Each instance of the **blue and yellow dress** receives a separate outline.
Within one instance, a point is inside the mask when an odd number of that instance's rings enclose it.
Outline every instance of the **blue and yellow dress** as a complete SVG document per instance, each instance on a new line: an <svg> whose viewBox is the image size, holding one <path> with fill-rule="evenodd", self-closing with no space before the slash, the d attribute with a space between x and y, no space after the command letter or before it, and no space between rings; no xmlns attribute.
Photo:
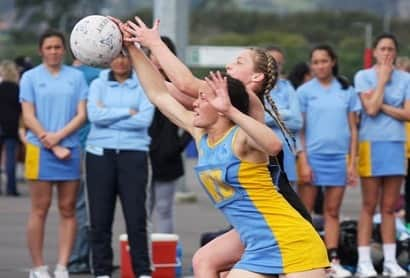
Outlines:
<svg viewBox="0 0 410 278"><path fill-rule="evenodd" d="M273 183L266 163L255 163L242 161L235 155L232 146L239 127L233 127L223 138L211 146L205 133L198 142L199 157L196 169L199 180L215 206L222 211L228 221L239 234L245 249L241 259L234 267L235 268L263 274L276 274L300 272L329 266L325 245L311 224L302 217L280 194Z"/></svg>

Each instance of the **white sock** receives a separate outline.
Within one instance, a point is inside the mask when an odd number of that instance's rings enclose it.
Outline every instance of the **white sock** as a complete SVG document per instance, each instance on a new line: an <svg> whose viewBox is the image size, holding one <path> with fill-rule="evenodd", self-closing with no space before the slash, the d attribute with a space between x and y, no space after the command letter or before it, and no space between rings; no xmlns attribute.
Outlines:
<svg viewBox="0 0 410 278"><path fill-rule="evenodd" d="M366 264L371 263L370 248L370 246L359 246L358 249L358 264Z"/></svg>
<svg viewBox="0 0 410 278"><path fill-rule="evenodd" d="M59 264L57 264L55 270L58 271L66 271L66 269L67 271L66 266Z"/></svg>
<svg viewBox="0 0 410 278"><path fill-rule="evenodd" d="M39 272L43 271L47 271L48 270L48 266L46 265L40 265L42 266L33 267L32 270L35 271L41 271Z"/></svg>
<svg viewBox="0 0 410 278"><path fill-rule="evenodd" d="M394 243L390 243L388 244L383 244L383 250L384 258L384 262L387 263L391 262L392 263L396 263L396 244Z"/></svg>

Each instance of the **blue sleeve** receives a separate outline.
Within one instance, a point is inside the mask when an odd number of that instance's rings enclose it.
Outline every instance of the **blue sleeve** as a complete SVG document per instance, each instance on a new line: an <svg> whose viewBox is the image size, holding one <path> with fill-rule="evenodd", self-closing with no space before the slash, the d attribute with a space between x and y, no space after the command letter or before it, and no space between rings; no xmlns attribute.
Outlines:
<svg viewBox="0 0 410 278"><path fill-rule="evenodd" d="M151 124L154 112L154 106L150 103L142 89L143 88L139 88L139 95L141 96L139 105L136 109L138 113L126 119L122 119L114 123L109 125L110 128L121 130L132 130L144 128L148 128Z"/></svg>
<svg viewBox="0 0 410 278"><path fill-rule="evenodd" d="M348 106L349 112L357 112L361 110L361 103L358 95L352 87L350 87L349 90L350 97L349 104L349 108Z"/></svg>
<svg viewBox="0 0 410 278"><path fill-rule="evenodd" d="M104 126L108 126L114 123L119 120L131 117L130 113L128 108L113 108L101 107L97 106L97 102L103 102L102 93L105 89L99 79L97 79L91 83L88 98L87 105L88 117L90 122L99 125Z"/></svg>
<svg viewBox="0 0 410 278"><path fill-rule="evenodd" d="M300 87L297 91L297 96L298 96L300 112L302 113L306 113L307 109L307 99L305 91Z"/></svg>
<svg viewBox="0 0 410 278"><path fill-rule="evenodd" d="M287 86L286 91L289 96L289 102L286 108L278 109L281 118L284 122L287 128L288 128L292 131L298 131L302 126L302 116L300 111L299 102L296 92L293 87ZM269 114L265 112L265 122L268 126L273 127L278 127L276 122Z"/></svg>
<svg viewBox="0 0 410 278"><path fill-rule="evenodd" d="M293 132L297 131L301 129L303 124L298 97L295 90L292 87L288 87L289 97L289 109L284 109L279 111L284 121L286 126Z"/></svg>
<svg viewBox="0 0 410 278"><path fill-rule="evenodd" d="M407 79L407 83L405 87L405 98L406 100L410 100L410 74L408 74L407 77L408 77Z"/></svg>
<svg viewBox="0 0 410 278"><path fill-rule="evenodd" d="M370 82L367 80L363 71L360 71L355 75L354 80L354 85L356 93L363 93L373 89L371 82Z"/></svg>
<svg viewBox="0 0 410 278"><path fill-rule="evenodd" d="M26 102L35 103L35 92L33 84L31 79L29 75L26 73L25 75L24 73L20 82L20 89L19 98L20 102Z"/></svg>
<svg viewBox="0 0 410 278"><path fill-rule="evenodd" d="M81 72L79 80L78 88L80 95L80 100L87 100L88 90L89 89L85 78L83 74Z"/></svg>

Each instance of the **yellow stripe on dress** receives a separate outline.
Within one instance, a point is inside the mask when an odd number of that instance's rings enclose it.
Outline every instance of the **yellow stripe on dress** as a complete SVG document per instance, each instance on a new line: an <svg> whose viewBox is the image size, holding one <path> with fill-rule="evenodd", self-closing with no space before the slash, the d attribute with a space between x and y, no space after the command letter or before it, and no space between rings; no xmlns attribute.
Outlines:
<svg viewBox="0 0 410 278"><path fill-rule="evenodd" d="M372 158L371 149L371 143L368 141L361 141L359 145L359 175L362 177L371 177L372 175L372 165L371 156Z"/></svg>
<svg viewBox="0 0 410 278"><path fill-rule="evenodd" d="M266 168L258 164L242 162L239 171L239 181L246 190L255 207L262 215L273 236L277 242L282 256L283 269L285 273L293 273L328 266L328 261L323 242L310 224L295 210L288 203L272 184L270 173Z"/></svg>
<svg viewBox="0 0 410 278"><path fill-rule="evenodd" d="M406 157L409 158L410 158L410 123L408 122L405 123L406 133Z"/></svg>
<svg viewBox="0 0 410 278"><path fill-rule="evenodd" d="M40 147L37 146L29 143L27 143L26 146L25 168L25 177L30 180L34 180L38 179L39 174L40 154Z"/></svg>

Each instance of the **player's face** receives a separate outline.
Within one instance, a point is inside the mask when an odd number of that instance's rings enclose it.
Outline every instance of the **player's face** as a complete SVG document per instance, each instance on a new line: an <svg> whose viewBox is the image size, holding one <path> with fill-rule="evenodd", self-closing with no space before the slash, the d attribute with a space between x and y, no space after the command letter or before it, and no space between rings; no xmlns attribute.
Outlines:
<svg viewBox="0 0 410 278"><path fill-rule="evenodd" d="M326 50L325 50L317 49L319 50L315 50L312 54L311 61L311 68L314 76L320 80L330 78L332 75L332 71L334 64L335 66L335 61L331 58Z"/></svg>
<svg viewBox="0 0 410 278"><path fill-rule="evenodd" d="M254 67L254 63L252 50L246 50L242 52L232 61L232 62L226 65L226 71L228 75L241 81L245 86L249 85L252 81L252 77L255 72Z"/></svg>
<svg viewBox="0 0 410 278"><path fill-rule="evenodd" d="M65 48L62 41L60 37L54 36L52 36L45 39L44 40L39 50L44 64L51 67L55 67L60 65L63 61L64 56L65 52Z"/></svg>
<svg viewBox="0 0 410 278"><path fill-rule="evenodd" d="M112 72L113 70L114 75L123 76L128 76L131 71L131 63L128 57L121 55L120 55L115 58L112 61L110 65Z"/></svg>
<svg viewBox="0 0 410 278"><path fill-rule="evenodd" d="M376 60L377 63L381 63L383 61L387 58L392 58L393 62L396 57L397 53L397 50L395 45L392 39L388 38L382 38L377 44L373 52L373 55Z"/></svg>
<svg viewBox="0 0 410 278"><path fill-rule="evenodd" d="M194 114L193 125L200 128L206 128L210 126L216 122L219 116L217 112L209 103L206 97L207 95L212 93L211 89L206 83L200 87L198 97L195 101L193 105L195 106L193 110Z"/></svg>

